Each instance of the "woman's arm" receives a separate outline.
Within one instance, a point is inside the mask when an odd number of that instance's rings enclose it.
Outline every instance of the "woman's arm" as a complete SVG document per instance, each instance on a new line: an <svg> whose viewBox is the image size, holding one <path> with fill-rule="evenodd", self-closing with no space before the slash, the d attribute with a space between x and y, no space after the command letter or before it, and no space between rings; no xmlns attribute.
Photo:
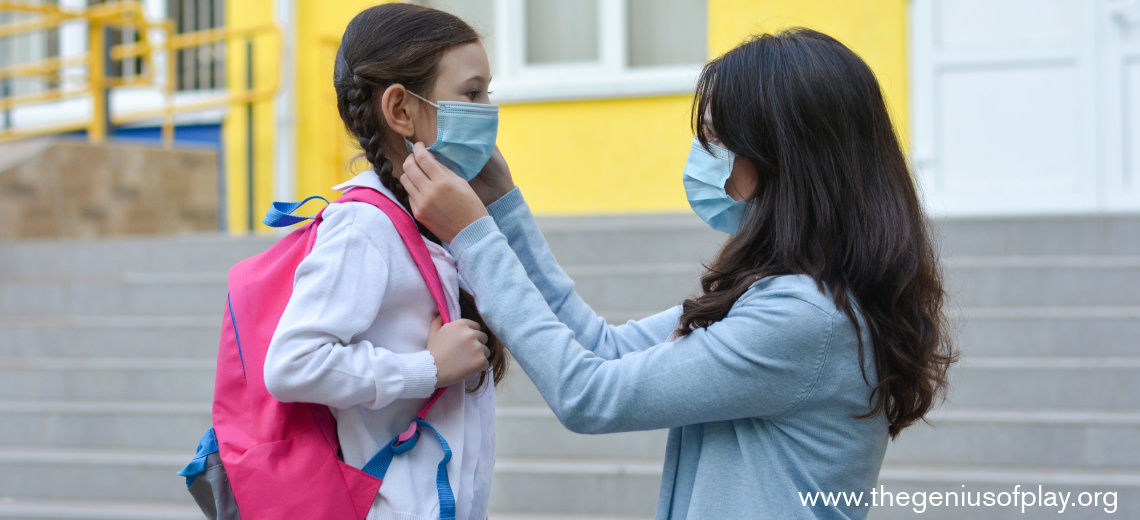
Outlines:
<svg viewBox="0 0 1140 520"><path fill-rule="evenodd" d="M641 320L631 321L619 326L610 325L574 292L574 283L557 262L550 250L518 188L514 189L487 206L487 211L497 224L531 280L557 318L574 332L579 343L603 359L616 359L628 353L643 350L666 340L677 327L681 309L677 306Z"/></svg>
<svg viewBox="0 0 1140 520"><path fill-rule="evenodd" d="M373 222L375 231L390 227L395 243L400 244L398 235L379 209L350 202L327 209L315 247L297 268L292 294L267 351L264 374L267 388L275 398L284 402L312 402L343 409L358 405L379 409L400 398L424 398L430 396L436 385L436 369L428 350L402 355L365 341L351 342L354 337L369 328L379 311L388 280L388 259L358 225L362 221Z"/></svg>
<svg viewBox="0 0 1140 520"><path fill-rule="evenodd" d="M725 319L676 341L665 342L614 360L605 360L582 347L574 332L558 321L548 307L492 219L483 216L452 239L450 247L486 321L496 331L564 425L579 433L603 433L673 427L697 423L753 417L771 417L786 413L806 398L818 380L830 342L836 316L785 291L752 290L739 300Z"/></svg>

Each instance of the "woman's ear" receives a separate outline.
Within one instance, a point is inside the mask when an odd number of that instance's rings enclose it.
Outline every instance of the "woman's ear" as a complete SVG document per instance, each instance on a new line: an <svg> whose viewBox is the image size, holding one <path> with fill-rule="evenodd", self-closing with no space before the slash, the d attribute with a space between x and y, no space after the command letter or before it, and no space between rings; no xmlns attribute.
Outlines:
<svg viewBox="0 0 1140 520"><path fill-rule="evenodd" d="M401 84L394 84L386 88L379 100L381 113L388 127L404 137L411 137L414 133L414 122L410 108L408 91Z"/></svg>

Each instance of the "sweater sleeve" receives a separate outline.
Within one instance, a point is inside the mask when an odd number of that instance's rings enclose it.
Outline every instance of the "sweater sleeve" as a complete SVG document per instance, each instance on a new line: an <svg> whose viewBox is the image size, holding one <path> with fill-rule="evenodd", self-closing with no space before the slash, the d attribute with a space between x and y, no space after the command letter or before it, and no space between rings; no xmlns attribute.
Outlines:
<svg viewBox="0 0 1140 520"><path fill-rule="evenodd" d="M544 300L560 321L576 334L579 343L601 358L614 359L665 341L678 326L682 307L676 306L641 320L632 320L622 325L610 325L574 292L574 283L557 262L551 251L518 187L488 206L488 211L505 237L530 279L538 289Z"/></svg>
<svg viewBox="0 0 1140 520"><path fill-rule="evenodd" d="M355 226L357 204L350 203L327 209L313 250L300 264L295 275L294 288L268 349L264 372L267 388L276 399L285 402L312 402L343 409L359 405L378 410L399 398L421 398L430 396L436 383L435 361L427 350L401 355L364 340L352 343L353 338L369 328L379 311L388 279L388 259L366 234Z"/></svg>
<svg viewBox="0 0 1140 520"><path fill-rule="evenodd" d="M504 342L562 423L570 430L581 433L603 433L664 428L700 423L754 417L776 417L793 409L808 396L818 380L830 344L836 316L788 291L765 291L757 285L738 301L724 319L675 341L666 341L610 361L587 350L550 310L490 217L484 217L464 229L450 245L484 318Z"/></svg>

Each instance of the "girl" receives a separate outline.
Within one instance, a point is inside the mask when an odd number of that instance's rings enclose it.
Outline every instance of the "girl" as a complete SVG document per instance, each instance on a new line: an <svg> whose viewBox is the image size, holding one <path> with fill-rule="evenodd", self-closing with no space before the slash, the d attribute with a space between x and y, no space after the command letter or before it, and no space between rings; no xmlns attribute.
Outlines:
<svg viewBox="0 0 1140 520"><path fill-rule="evenodd" d="M619 326L606 325L572 291L573 285L552 257L517 189L485 208L468 187L417 145L402 178L417 217L448 244L484 315L564 425L575 432L596 433L671 428L657 518L864 518L889 439L924 416L945 389L947 369L955 358L942 309L945 295L940 270L914 186L874 75L864 62L835 39L806 29L756 37L706 65L698 84L693 116L696 135L682 178L693 209L713 227L732 234L702 278L702 294L660 314ZM806 505L801 500L813 493L863 492L864 501Z"/></svg>
<svg viewBox="0 0 1140 520"><path fill-rule="evenodd" d="M444 286L451 316L464 316L440 328L437 308L409 252L391 222L381 210L364 202L328 205L312 251L296 270L294 290L270 344L265 366L266 386L280 401L321 403L333 408L344 462L361 469L384 445L405 430L436 388L450 387L426 416L453 451L447 467L458 519L486 519L494 453L493 387L505 374L506 358L502 347L484 331L470 296L459 287L455 261L429 232L421 231ZM398 182L408 139L436 144L440 158L456 170L478 173L494 148L497 108L488 104L489 61L475 30L454 15L410 4L385 4L360 12L346 28L337 57L334 81L340 116L374 168L333 189L375 189L407 208L407 194ZM436 472L443 453L442 444L428 434L410 451L394 457L367 518L371 519L424 520L440 518L440 498L436 490ZM475 132L478 154L450 140L455 130ZM475 118L455 117L474 112ZM448 129L436 124L447 119Z"/></svg>

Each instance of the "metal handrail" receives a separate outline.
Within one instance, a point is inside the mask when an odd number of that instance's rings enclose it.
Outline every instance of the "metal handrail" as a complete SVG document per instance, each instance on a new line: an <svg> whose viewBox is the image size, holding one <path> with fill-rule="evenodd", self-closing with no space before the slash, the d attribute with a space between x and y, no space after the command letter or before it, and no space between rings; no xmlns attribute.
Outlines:
<svg viewBox="0 0 1140 520"><path fill-rule="evenodd" d="M0 12L8 11L41 15L36 18L0 25L0 37L53 29L70 20L85 20L88 25L88 52L81 55L57 57L0 68L0 82L19 77L62 77L65 68L86 67L86 82L80 87L56 87L32 94L0 96L0 110L8 111L14 108L71 98L91 96L93 110L88 118L30 127L4 128L0 133L0 142L24 138L86 129L89 141L100 142L105 139L110 126L161 117L163 145L170 148L173 144L174 115L249 104L272 99L278 88L280 74L273 74L271 84L255 89L227 90L225 94L183 103L175 102L175 56L178 51L211 43L245 41L251 46L255 38L270 37L279 49L282 44L281 28L271 24L234 28L221 28L178 34L172 20L149 21L145 18L142 5L134 0L94 6L87 9L67 9L52 5L0 1ZM110 88L148 85L163 88L163 102L160 108L110 114L108 103ZM131 78L110 77L107 70L108 61L118 61L127 58L138 58L144 62L144 74ZM107 28L133 28L139 36L138 42L109 46L106 41ZM165 75L160 85L155 82L153 62L156 54L163 54L166 60ZM164 35L161 42L151 42L149 31L161 31Z"/></svg>

